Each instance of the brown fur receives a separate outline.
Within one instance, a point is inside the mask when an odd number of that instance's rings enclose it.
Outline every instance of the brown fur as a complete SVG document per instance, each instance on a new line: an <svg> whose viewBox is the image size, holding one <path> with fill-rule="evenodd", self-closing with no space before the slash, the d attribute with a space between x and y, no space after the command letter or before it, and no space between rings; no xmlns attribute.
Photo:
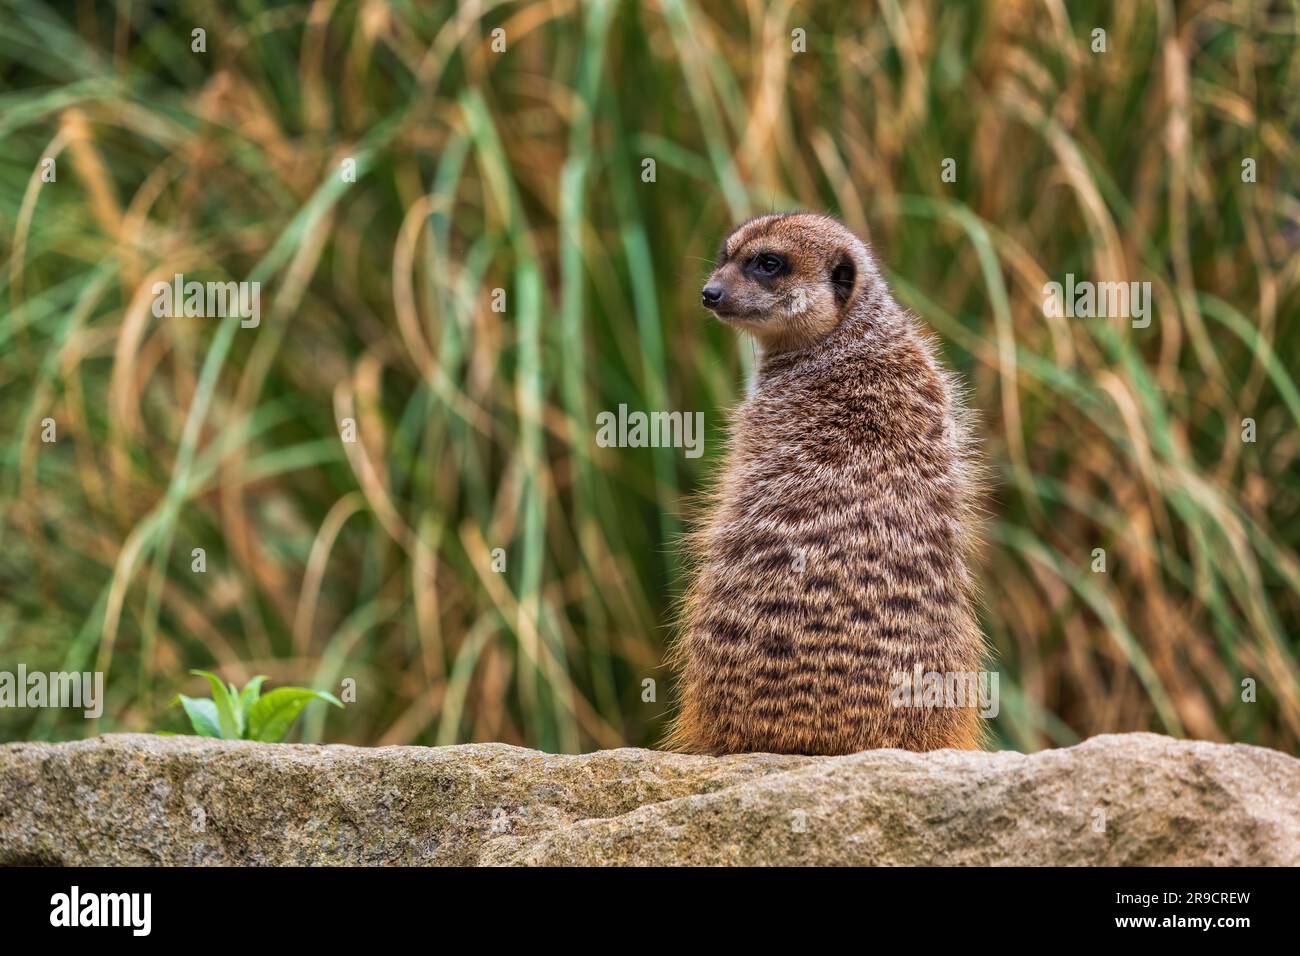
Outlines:
<svg viewBox="0 0 1300 956"><path fill-rule="evenodd" d="M738 407L709 515L693 539L696 574L683 608L681 632L670 659L680 674L681 710L667 742L674 749L715 754L742 752L837 754L887 746L917 750L979 747L983 726L975 708L893 706L891 674L914 671L978 672L986 649L973 612L973 584L967 565L975 488L965 417L949 374L940 366L927 339L891 297L864 243L830 217L803 213L761 217L741 225L725 241L709 284L726 291L717 316L754 336L763 349L751 393ZM773 251L788 259L786 273L760 282L745 271L757 255Z"/></svg>

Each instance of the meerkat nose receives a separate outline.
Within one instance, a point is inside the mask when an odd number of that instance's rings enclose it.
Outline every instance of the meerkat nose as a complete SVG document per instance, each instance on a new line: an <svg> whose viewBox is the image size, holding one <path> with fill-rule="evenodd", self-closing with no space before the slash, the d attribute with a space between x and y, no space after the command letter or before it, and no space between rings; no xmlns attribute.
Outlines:
<svg viewBox="0 0 1300 956"><path fill-rule="evenodd" d="M724 290L722 286L714 284L709 284L704 287L702 291L702 304L706 307L714 307L721 303L724 296Z"/></svg>

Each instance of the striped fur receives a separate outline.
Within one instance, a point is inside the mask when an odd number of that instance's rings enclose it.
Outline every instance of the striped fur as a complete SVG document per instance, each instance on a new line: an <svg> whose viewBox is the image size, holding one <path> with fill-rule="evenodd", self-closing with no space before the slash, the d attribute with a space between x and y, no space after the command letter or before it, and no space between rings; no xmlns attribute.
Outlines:
<svg viewBox="0 0 1300 956"><path fill-rule="evenodd" d="M897 707L890 703L891 675L912 670L975 672L982 668L986 649L974 613L974 589L968 566L976 484L965 417L951 376L941 367L927 338L893 300L864 243L832 218L805 213L759 217L738 227L723 245L711 282L725 286L731 311L718 316L754 336L763 349L751 395L735 410L725 460L703 524L691 539L695 572L670 660L679 673L680 712L667 740L670 748L697 753L767 752L835 755L886 746L918 750L979 747L983 726L975 708ZM743 271L758 253L774 250L789 260L788 273L772 281L756 282Z"/></svg>

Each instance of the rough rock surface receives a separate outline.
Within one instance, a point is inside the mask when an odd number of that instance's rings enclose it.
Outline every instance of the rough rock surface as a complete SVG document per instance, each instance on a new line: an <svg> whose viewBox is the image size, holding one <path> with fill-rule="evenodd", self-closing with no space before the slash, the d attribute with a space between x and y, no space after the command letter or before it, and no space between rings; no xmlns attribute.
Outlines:
<svg viewBox="0 0 1300 956"><path fill-rule="evenodd" d="M497 743L436 748L275 745L142 735L113 735L58 745L23 743L0 746L0 864L1105 864L1300 865L1300 760L1260 747L1179 741L1151 734L1097 736L1078 746L1034 754L873 751L842 757L747 755L712 759L625 748L577 756L550 755Z"/></svg>

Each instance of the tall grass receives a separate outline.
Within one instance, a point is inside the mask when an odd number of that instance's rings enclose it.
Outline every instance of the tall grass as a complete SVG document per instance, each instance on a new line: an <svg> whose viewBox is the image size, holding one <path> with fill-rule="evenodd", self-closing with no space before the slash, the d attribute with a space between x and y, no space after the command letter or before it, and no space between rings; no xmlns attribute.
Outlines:
<svg viewBox="0 0 1300 956"><path fill-rule="evenodd" d="M356 702L305 721L303 739L382 743L506 740L558 751L654 742L669 705L671 678L659 663L682 575L678 546L753 354L698 310L698 289L720 237L740 217L777 208L830 209L871 240L900 299L931 325L968 384L992 481L981 564L985 626L1000 660L1000 744L1029 750L1107 731L1143 730L1296 749L1300 741L1300 404L1294 356L1300 352L1300 64L1295 3L770 3L311 3L53 5L5 0L0 18L0 668L105 670L108 702L101 721L54 709L0 712L0 738L59 738L180 724L167 704L198 666L333 689L355 679ZM595 447L594 415L619 407L706 411L709 453ZM154 318L149 287L175 274L262 282L263 321ZM1155 300L1152 325L1044 316L1042 286L1069 273L1096 281L1150 280ZM191 52L192 28L206 29L207 53ZM340 441L342 419L357 421L357 442ZM41 442L43 419L56 420L58 442ZM806 30L807 53L790 52L794 29ZM1095 27L1106 29L1106 53L1090 51ZM41 181L44 157L56 159L57 181ZM207 573L192 571L193 549L206 550Z"/></svg>

